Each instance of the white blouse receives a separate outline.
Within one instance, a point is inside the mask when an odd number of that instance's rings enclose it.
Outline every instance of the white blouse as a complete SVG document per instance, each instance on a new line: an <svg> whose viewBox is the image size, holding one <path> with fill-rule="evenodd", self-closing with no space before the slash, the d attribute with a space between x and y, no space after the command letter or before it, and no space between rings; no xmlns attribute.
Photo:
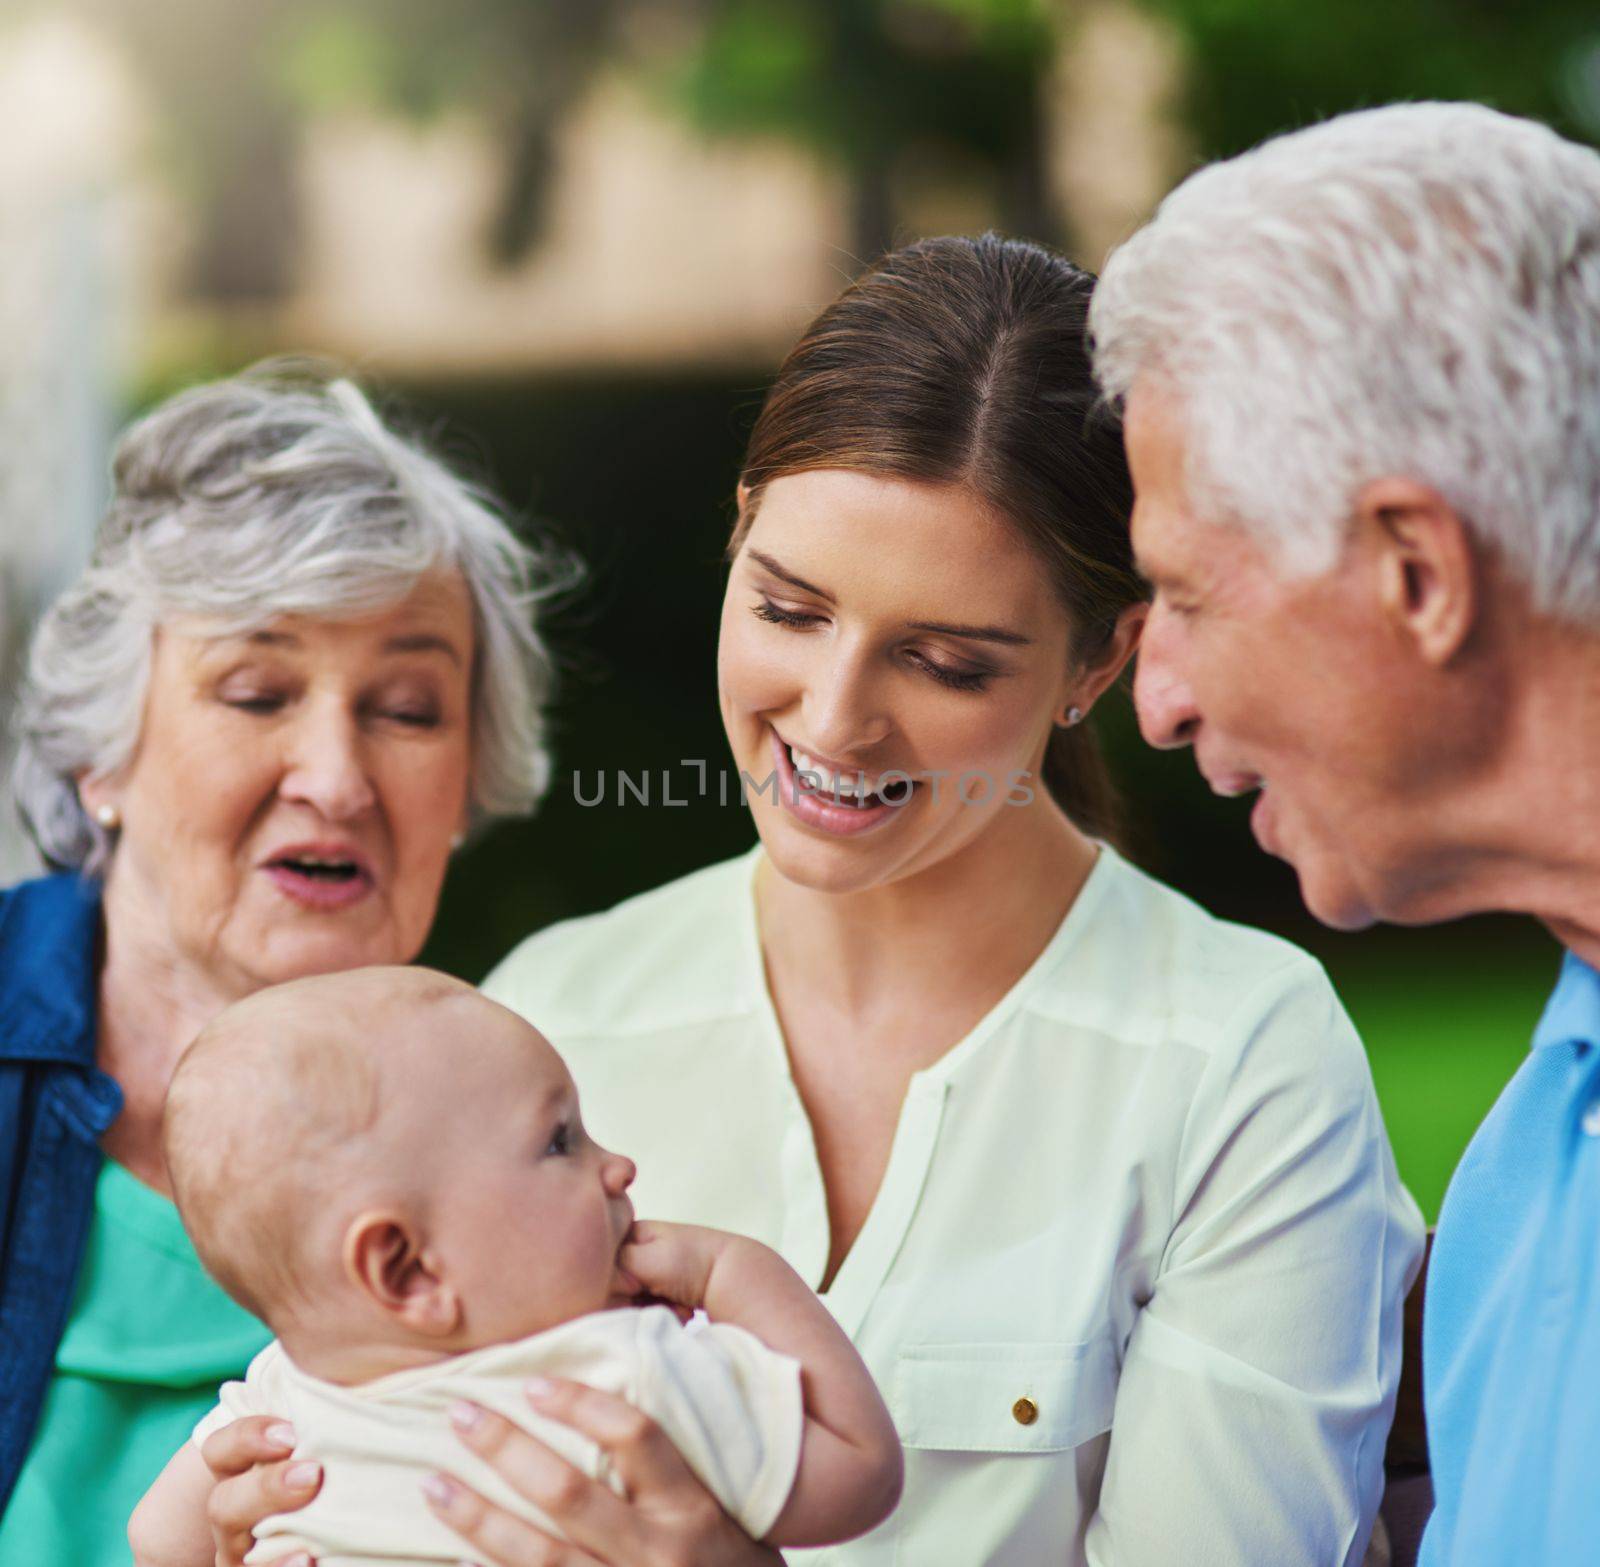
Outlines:
<svg viewBox="0 0 1600 1567"><path fill-rule="evenodd" d="M834 1567L1046 1567L1332 1567L1360 1563L1376 1511L1399 1368L1402 1304L1420 1257L1423 1223L1397 1176L1361 1044L1318 963L1282 940L1218 920L1106 849L1043 954L967 1037L911 1080L875 1205L824 1298L878 1379L907 1449L906 1490L897 1514L870 1535L844 1546L788 1553L788 1561ZM722 1227L766 1241L815 1286L830 1251L825 1195L815 1147L765 981L751 885L760 848L589 917L558 924L519 945L484 987L540 1027L570 1062L591 1133L640 1165L633 1195L640 1215Z"/></svg>

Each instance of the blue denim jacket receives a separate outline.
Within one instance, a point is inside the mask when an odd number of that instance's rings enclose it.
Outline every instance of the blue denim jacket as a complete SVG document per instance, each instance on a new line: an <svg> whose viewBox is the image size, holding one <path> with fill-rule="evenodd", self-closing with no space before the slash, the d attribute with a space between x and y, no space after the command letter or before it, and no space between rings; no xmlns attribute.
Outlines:
<svg viewBox="0 0 1600 1567"><path fill-rule="evenodd" d="M0 1513L8 1503L30 1445L74 1293L102 1158L97 1141L122 1109L122 1092L111 1078L96 1069L96 976L100 910L100 886L75 874L61 874L23 883L0 893Z"/></svg>

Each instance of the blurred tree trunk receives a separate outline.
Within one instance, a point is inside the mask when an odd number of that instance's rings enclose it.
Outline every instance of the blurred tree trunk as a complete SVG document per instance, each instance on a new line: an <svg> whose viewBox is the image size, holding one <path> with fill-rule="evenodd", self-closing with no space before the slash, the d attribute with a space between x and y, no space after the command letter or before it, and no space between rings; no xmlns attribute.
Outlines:
<svg viewBox="0 0 1600 1567"><path fill-rule="evenodd" d="M202 299L228 303L270 302L285 296L292 287L298 235L297 208L294 174L298 143L289 116L281 106L261 101L251 106L250 115L216 127L211 169L227 175L209 183L200 206L201 225L189 263L194 291Z"/></svg>
<svg viewBox="0 0 1600 1567"><path fill-rule="evenodd" d="M1063 218L1057 207L1050 177L1047 128L1038 82L1033 84L1018 112L1022 121L1009 158L1000 169L999 205L1002 227L1011 234L1058 245L1065 239Z"/></svg>
<svg viewBox="0 0 1600 1567"><path fill-rule="evenodd" d="M868 266L895 245L895 203L891 171L886 160L879 158L864 158L852 171L851 208L851 255L863 267Z"/></svg>
<svg viewBox="0 0 1600 1567"><path fill-rule="evenodd" d="M91 0L111 34L126 40L165 120L165 134L180 178L192 194L199 225L189 262L194 290L202 300L267 301L283 296L291 285L297 235L294 177L297 149L294 120L269 67L289 7L281 4L217 4L215 0L161 0L154 4L129 4L124 0Z"/></svg>

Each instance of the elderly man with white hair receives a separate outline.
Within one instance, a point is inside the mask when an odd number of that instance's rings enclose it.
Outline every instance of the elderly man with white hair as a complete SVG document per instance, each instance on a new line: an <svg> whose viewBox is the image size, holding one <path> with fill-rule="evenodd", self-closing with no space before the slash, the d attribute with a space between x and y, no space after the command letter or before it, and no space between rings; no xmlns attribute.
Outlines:
<svg viewBox="0 0 1600 1567"><path fill-rule="evenodd" d="M1307 906L1329 925L1422 924L1486 910L1519 910L1540 919L1569 950L1530 1054L1467 1149L1444 1203L1429 1283L1423 1372L1437 1502L1421 1556L1426 1566L1600 1561L1600 974L1600 156L1540 126L1469 105L1421 104L1350 114L1196 173L1109 262L1092 308L1098 373L1125 408L1137 558L1156 591L1135 685L1142 730L1158 746L1187 745L1217 793L1259 792L1251 822L1261 846L1295 865Z"/></svg>

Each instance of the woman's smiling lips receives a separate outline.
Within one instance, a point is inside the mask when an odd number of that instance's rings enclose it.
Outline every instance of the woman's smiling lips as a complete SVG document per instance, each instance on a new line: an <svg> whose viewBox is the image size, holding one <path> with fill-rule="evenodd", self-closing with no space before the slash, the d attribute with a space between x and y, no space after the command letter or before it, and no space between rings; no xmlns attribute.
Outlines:
<svg viewBox="0 0 1600 1567"><path fill-rule="evenodd" d="M873 806L848 805L835 802L831 795L801 782L790 754L790 747L778 733L769 726L772 751L776 765L778 795L782 808L802 824L837 837L850 836L873 830L896 816L912 796L900 804L882 802ZM848 781L850 771L841 769L834 775Z"/></svg>
<svg viewBox="0 0 1600 1567"><path fill-rule="evenodd" d="M368 858L352 845L327 842L309 842L290 845L275 851L258 866L281 892L299 905L320 911L338 911L352 906L366 898L375 889L376 879Z"/></svg>

